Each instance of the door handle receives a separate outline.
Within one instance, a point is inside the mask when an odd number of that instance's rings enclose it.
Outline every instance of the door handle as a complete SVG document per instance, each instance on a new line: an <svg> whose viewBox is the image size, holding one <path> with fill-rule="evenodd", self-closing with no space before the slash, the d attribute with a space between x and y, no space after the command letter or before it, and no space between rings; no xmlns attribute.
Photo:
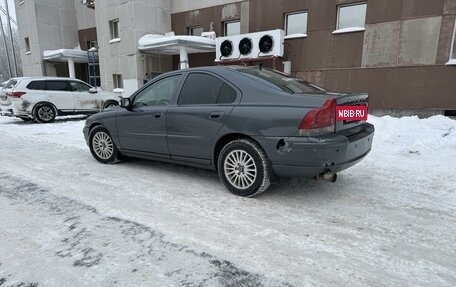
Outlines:
<svg viewBox="0 0 456 287"><path fill-rule="evenodd" d="M157 119L161 117L162 115L162 113L158 112L154 113L153 112L153 117Z"/></svg>
<svg viewBox="0 0 456 287"><path fill-rule="evenodd" d="M224 112L211 112L209 116L210 119L217 119L224 115Z"/></svg>

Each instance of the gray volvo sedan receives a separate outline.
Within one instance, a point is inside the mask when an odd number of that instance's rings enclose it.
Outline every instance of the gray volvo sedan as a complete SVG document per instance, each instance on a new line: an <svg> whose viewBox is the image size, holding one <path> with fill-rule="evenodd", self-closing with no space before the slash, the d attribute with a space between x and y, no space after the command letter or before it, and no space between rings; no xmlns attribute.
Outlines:
<svg viewBox="0 0 456 287"><path fill-rule="evenodd" d="M157 77L129 97L121 99L121 106L104 111L89 117L83 130L86 141L94 158L103 163L113 163L124 157L135 157L188 165L208 169L217 170L222 182L230 192L240 196L254 196L266 190L274 180L280 177L303 177L316 178L334 182L337 173L357 163L367 155L371 149L374 132L374 126L364 121L352 120L336 121L336 106L367 106L367 94L348 94L330 93L315 85L260 66L249 67L233 66L195 68L170 72Z"/></svg>

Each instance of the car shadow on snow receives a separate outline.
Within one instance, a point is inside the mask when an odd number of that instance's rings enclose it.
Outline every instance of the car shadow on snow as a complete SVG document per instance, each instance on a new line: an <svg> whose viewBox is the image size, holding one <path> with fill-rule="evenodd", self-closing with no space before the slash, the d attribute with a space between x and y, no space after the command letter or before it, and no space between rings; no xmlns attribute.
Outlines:
<svg viewBox="0 0 456 287"><path fill-rule="evenodd" d="M255 199L259 199L264 201L281 199L286 200L290 199L303 201L316 199L327 200L330 198L334 199L345 192L350 192L351 189L345 186L347 182L352 177L349 175L341 175L336 183L332 183L323 181L318 181L314 179L294 177L295 178L280 178L276 181L263 193L254 197ZM171 177L183 181L187 180L191 181L196 180L197 183L202 183L206 186L212 186L211 195L217 196L216 193L220 194L234 196L225 188L221 182L217 172L200 168L182 165L142 159L129 158L117 163L124 167L131 167L137 170L148 170L147 173L161 173L162 175Z"/></svg>

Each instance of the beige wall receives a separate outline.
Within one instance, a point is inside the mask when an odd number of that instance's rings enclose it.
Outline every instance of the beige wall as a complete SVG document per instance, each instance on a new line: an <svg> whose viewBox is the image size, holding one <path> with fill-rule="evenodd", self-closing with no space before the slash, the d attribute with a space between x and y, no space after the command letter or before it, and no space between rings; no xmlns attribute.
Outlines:
<svg viewBox="0 0 456 287"><path fill-rule="evenodd" d="M126 97L142 86L145 75L146 57L138 51L138 41L143 35L151 33L157 33L162 34L171 31L171 14L170 1L128 0L98 0L96 4L95 16L96 16L97 35L99 48L99 57L102 89L113 90L113 74L121 74L123 78L124 94ZM109 21L115 19L119 19L119 42L111 43ZM162 56L160 57L153 57L151 61L155 61L154 65L166 68L167 66L171 66L171 57Z"/></svg>

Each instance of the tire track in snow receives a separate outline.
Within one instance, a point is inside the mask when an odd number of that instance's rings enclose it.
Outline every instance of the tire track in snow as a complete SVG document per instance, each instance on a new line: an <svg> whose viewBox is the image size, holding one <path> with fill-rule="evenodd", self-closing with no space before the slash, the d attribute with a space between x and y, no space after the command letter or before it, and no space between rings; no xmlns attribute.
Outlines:
<svg viewBox="0 0 456 287"><path fill-rule="evenodd" d="M0 173L0 196L6 199L14 205L27 207L21 208L21 212L26 212L28 216L34 216L38 210L45 221L49 221L56 226L55 231L59 235L54 239L52 255L68 263L68 268L96 268L96 273L105 270L110 274L100 274L100 278L109 278L109 282L99 282L110 286L121 285L125 282L131 285L143 284L147 285L157 283L149 281L151 275L162 277L161 281L176 286L292 286L285 282L280 282L260 274L251 273L237 267L229 261L218 258L206 252L196 250L188 246L169 241L164 234L149 227L121 218L104 216L98 213L96 209L69 198L54 195L35 184L4 173ZM5 280L1 284L18 284L15 282L8 282L10 274L4 275L5 263L10 265L14 262L4 262L0 267L0 279ZM22 278L20 274L12 274L16 277ZM83 284L88 282L81 281L77 285ZM71 283L61 282L63 286ZM32 283L37 285L41 283Z"/></svg>

